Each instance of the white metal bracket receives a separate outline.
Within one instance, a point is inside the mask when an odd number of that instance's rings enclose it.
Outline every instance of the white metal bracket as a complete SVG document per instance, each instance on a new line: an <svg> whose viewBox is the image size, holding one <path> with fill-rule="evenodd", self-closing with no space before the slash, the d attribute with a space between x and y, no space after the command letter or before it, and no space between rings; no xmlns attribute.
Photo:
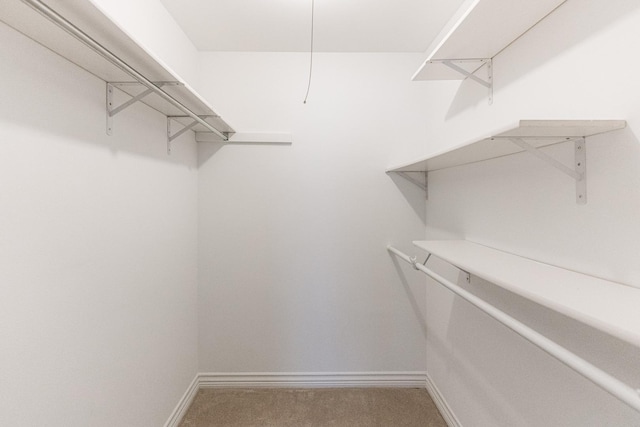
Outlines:
<svg viewBox="0 0 640 427"><path fill-rule="evenodd" d="M171 154L171 142L189 130L195 127L199 122L195 120L186 125L179 122L175 119L182 119L189 118L189 116L167 116L167 154ZM178 123L182 125L182 126L178 131L174 132L172 130L172 119ZM216 118L220 116L215 115L201 115L199 117L205 120L208 118Z"/></svg>
<svg viewBox="0 0 640 427"><path fill-rule="evenodd" d="M458 269L463 276L465 283L470 284L471 282L471 274L468 272L456 266L453 266ZM410 257L409 260L412 265L414 269L419 270L417 266L417 259L414 255L414 257ZM422 264L426 267L426 265L430 258L432 254L427 252L427 256L425 260Z"/></svg>
<svg viewBox="0 0 640 427"><path fill-rule="evenodd" d="M107 124L106 131L107 135L112 135L113 127L113 117L127 108L151 94L156 90L148 88L142 92L116 107L113 106L114 102L114 87L133 86L143 86L137 82L106 82L106 113ZM154 82L157 87L161 87L167 85L179 85L179 82L163 82Z"/></svg>
<svg viewBox="0 0 640 427"><path fill-rule="evenodd" d="M537 148L528 143L522 138L510 137L509 140L523 149L554 167L574 179L576 183L576 200L577 204L586 204L587 200L586 171L586 145L584 137L575 139L574 144L574 168L569 167ZM568 141L573 138L567 138Z"/></svg>
<svg viewBox="0 0 640 427"><path fill-rule="evenodd" d="M465 281L465 283L470 284L471 282L471 277L470 273L469 273L464 270L460 270L463 275L463 277Z"/></svg>
<svg viewBox="0 0 640 427"><path fill-rule="evenodd" d="M425 199L429 200L428 199L428 172L424 171L415 172L403 171L396 171L397 174L408 181L422 189L425 193ZM413 177L409 174L420 174L422 181Z"/></svg>
<svg viewBox="0 0 640 427"><path fill-rule="evenodd" d="M487 66L487 80L484 80L474 74L476 72L471 72L466 70L455 63L454 60L446 59L438 61L467 78L487 88L488 90L488 102L491 106L493 102L493 75L492 58L482 58L484 59L470 60L465 60L465 62L476 61ZM482 64L475 70L482 68Z"/></svg>

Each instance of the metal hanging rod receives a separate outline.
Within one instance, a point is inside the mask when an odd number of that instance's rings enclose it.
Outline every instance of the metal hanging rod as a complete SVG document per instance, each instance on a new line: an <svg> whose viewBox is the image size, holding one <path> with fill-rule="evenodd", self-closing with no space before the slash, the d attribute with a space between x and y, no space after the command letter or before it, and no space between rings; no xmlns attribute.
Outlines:
<svg viewBox="0 0 640 427"><path fill-rule="evenodd" d="M387 246L388 251L396 255L401 259L412 265L414 269L419 270L462 298L512 330L533 344L537 346L581 375L631 407L640 413L640 390L634 389L573 353L490 304L434 272L421 263L417 262L416 258L412 258L392 246Z"/></svg>
<svg viewBox="0 0 640 427"><path fill-rule="evenodd" d="M197 122L221 138L225 141L229 140L227 136L208 123L184 105L114 54L91 37L41 1L39 0L20 0L28 5L50 20L58 26L82 42L115 66L119 68L146 87L171 104L182 111Z"/></svg>

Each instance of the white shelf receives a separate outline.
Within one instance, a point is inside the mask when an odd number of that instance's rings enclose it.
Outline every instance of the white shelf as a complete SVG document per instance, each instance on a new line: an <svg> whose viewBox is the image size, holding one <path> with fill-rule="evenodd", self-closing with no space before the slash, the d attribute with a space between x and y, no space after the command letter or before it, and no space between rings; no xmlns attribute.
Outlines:
<svg viewBox="0 0 640 427"><path fill-rule="evenodd" d="M414 245L471 274L548 308L635 345L640 347L640 289L549 265L466 241L452 240L448 241L414 241Z"/></svg>
<svg viewBox="0 0 640 427"><path fill-rule="evenodd" d="M227 142L233 144L244 144L251 145L249 144L287 145L291 145L293 142L292 134L288 133L258 133L243 132L239 133L236 133L231 136ZM196 132L195 138L197 142L220 142L219 138L214 134L210 132Z"/></svg>
<svg viewBox="0 0 640 427"><path fill-rule="evenodd" d="M523 152L523 148L513 143L510 138L521 138L534 147L541 147L599 134L624 128L627 123L623 120L521 120L518 124L479 139L457 145L450 149L443 150L410 162L405 163L388 168L386 172L428 172L476 162Z"/></svg>
<svg viewBox="0 0 640 427"><path fill-rule="evenodd" d="M465 75L455 72L440 61L445 60L491 59L563 3L567 0L467 0L442 30L427 50L427 58L420 68L413 76L413 80L437 80L464 79ZM485 63L476 61L453 61L472 74Z"/></svg>
<svg viewBox="0 0 640 427"><path fill-rule="evenodd" d="M126 31L115 23L96 5L90 0L78 1L56 0L47 0L45 4L58 13L152 82L173 82L161 87L165 92L199 116L214 116L206 120L222 133L233 133L234 129L215 113L212 107L183 80L152 53L133 39ZM0 4L0 20L39 43L106 82L134 82L131 76L105 59L89 47L20 0L2 0ZM184 112L152 92L140 101L168 116L182 116ZM146 89L139 84L115 85L133 97ZM192 129L202 132L207 129L199 124ZM193 120L184 120L188 123Z"/></svg>

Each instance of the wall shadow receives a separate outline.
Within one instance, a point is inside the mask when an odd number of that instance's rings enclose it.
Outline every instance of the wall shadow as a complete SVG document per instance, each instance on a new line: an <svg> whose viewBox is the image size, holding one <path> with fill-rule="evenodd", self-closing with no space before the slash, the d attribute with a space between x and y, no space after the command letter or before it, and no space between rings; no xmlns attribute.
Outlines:
<svg viewBox="0 0 640 427"><path fill-rule="evenodd" d="M387 174L402 194L407 202L422 222L426 225L426 206L425 191L401 176L395 173L387 173ZM418 181L421 178L417 177Z"/></svg>
<svg viewBox="0 0 640 427"><path fill-rule="evenodd" d="M590 384L588 394L592 396L607 395L603 390L592 384L581 376L573 373L566 366L508 328L460 298L455 296L452 306L445 340L449 347L433 333L429 332L429 343L442 353L441 357L450 358L449 365L457 381L463 384L477 400L477 405L489 409L487 413L498 414L515 424L524 423L523 416L531 405L544 405L547 401L545 396L540 396L538 403L525 396L538 390L554 390L557 400L572 404L576 402L574 396L581 394L581 387ZM471 285L459 279L457 284L608 373L630 384L637 384L640 379L640 374L636 368L640 362L640 351L632 345L516 295L476 277L472 277ZM568 414L578 408L567 406ZM527 409L518 407L526 404Z"/></svg>
<svg viewBox="0 0 640 427"><path fill-rule="evenodd" d="M226 145L222 142L204 142L198 143L198 161L197 165L199 169L201 167L212 157L221 149Z"/></svg>
<svg viewBox="0 0 640 427"><path fill-rule="evenodd" d="M395 255L391 253L388 253L392 261L407 297L413 312L420 326L423 335L426 339L428 335L428 328L425 315L421 310L407 278L402 267L401 263Z"/></svg>

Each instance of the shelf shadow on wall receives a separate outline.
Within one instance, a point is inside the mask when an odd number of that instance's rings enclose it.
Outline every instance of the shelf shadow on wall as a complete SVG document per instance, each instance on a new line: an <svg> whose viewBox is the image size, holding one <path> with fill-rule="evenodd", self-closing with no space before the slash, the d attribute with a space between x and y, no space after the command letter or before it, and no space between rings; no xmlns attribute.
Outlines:
<svg viewBox="0 0 640 427"><path fill-rule="evenodd" d="M427 340L428 334L428 328L425 316L420 307L416 299L416 296L412 290L406 275L405 276L403 266L407 264L401 264L396 256L390 253L390 256L408 299L412 309L421 329L423 335Z"/></svg>
<svg viewBox="0 0 640 427"><path fill-rule="evenodd" d="M530 420L523 420L521 415L529 413L531 405L543 405L547 399L542 395L538 404L526 395L541 390L554 391L555 398L578 405L572 396L585 395L582 387L590 382L509 329L460 298L452 295L454 299L450 311L445 337L430 329L428 340L440 359L445 361L447 374L455 377L477 400L477 406L492 409L487 412L502 414L510 423L519 424ZM635 384L640 377L636 368L640 362L640 354L634 346L511 293L486 281L473 277L471 285L462 280L454 280L457 284L556 342L588 361L613 375ZM588 395L609 395L593 384ZM523 390L523 384L527 384L527 391L513 395L513 390ZM430 279L429 286L440 286ZM602 411L603 420L607 417L606 411ZM628 414L635 414L631 407Z"/></svg>
<svg viewBox="0 0 640 427"><path fill-rule="evenodd" d="M292 144L286 144L278 142L234 142L230 143L222 142L198 142L198 167L200 167L206 163L210 159L221 149L226 146L246 146L263 147L267 146L272 147L280 147L290 149Z"/></svg>
<svg viewBox="0 0 640 427"><path fill-rule="evenodd" d="M426 227L426 194L424 190L395 173L387 173L400 192L401 192L405 199Z"/></svg>
<svg viewBox="0 0 640 427"><path fill-rule="evenodd" d="M537 68L595 35L615 22L628 16L631 12L640 8L640 3L636 0L612 0L605 2L594 0L573 1L569 0L522 36L522 38L535 38L536 44L528 43L526 51L521 51L522 42L518 39L494 57L493 83L495 96L494 103L500 102L500 91ZM450 119L473 107L487 102L487 89L467 78L460 85L446 115L446 119ZM574 64L576 71L582 66L590 67L591 63ZM510 65L504 67L503 62L506 56L510 56L506 62ZM517 53L517 63L515 62L513 53ZM484 73L485 65L478 73Z"/></svg>
<svg viewBox="0 0 640 427"><path fill-rule="evenodd" d="M202 167L202 166L221 149L226 145L222 142L202 142L198 144L198 168Z"/></svg>
<svg viewBox="0 0 640 427"><path fill-rule="evenodd" d="M437 370L438 364L442 367L445 375L444 382L451 376L455 376L460 384L470 395L478 397L481 401L480 406L484 408L491 408L491 413L499 413L501 419L516 420L520 421L516 410L488 380L487 376L482 373L477 367L473 356L456 350L454 343L440 337L433 328L427 327L427 373L436 386L442 392L449 387L445 384L437 384L441 376ZM434 283L429 281L429 286L440 286ZM452 407L454 412L458 408ZM445 400L449 396L445 395Z"/></svg>

